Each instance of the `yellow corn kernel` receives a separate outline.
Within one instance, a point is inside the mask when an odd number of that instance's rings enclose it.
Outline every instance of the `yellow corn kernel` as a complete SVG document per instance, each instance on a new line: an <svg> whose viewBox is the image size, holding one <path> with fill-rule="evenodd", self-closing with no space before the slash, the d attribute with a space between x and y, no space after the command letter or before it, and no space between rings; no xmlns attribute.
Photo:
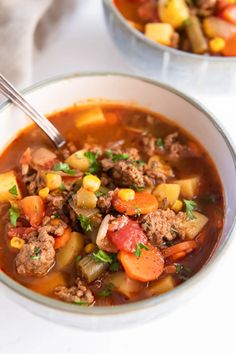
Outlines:
<svg viewBox="0 0 236 354"><path fill-rule="evenodd" d="M172 205L171 209L177 213L178 212L181 210L182 210L183 206L183 202L180 200L176 200L174 204Z"/></svg>
<svg viewBox="0 0 236 354"><path fill-rule="evenodd" d="M50 188L46 187L41 189L40 188L38 195L39 193L39 195L42 199L46 199L48 195L50 190L48 189Z"/></svg>
<svg viewBox="0 0 236 354"><path fill-rule="evenodd" d="M13 237L10 242L10 244L12 248L21 249L25 243L26 242L22 239L18 237Z"/></svg>
<svg viewBox="0 0 236 354"><path fill-rule="evenodd" d="M50 190L54 190L60 187L62 183L62 177L60 175L52 173L48 173L46 176L46 185L49 189Z"/></svg>
<svg viewBox="0 0 236 354"><path fill-rule="evenodd" d="M174 33L174 29L173 28L170 24L166 23L147 23L145 27L145 35L150 39L158 43L168 46L171 44L171 40Z"/></svg>
<svg viewBox="0 0 236 354"><path fill-rule="evenodd" d="M96 246L95 244L91 243L90 243L86 245L84 249L86 253L91 253L95 250Z"/></svg>
<svg viewBox="0 0 236 354"><path fill-rule="evenodd" d="M120 189L118 192L118 196L122 201L126 201L133 200L135 198L135 194L134 190L130 189Z"/></svg>
<svg viewBox="0 0 236 354"><path fill-rule="evenodd" d="M92 192L96 192L100 187L101 183L101 180L96 176L92 175L88 175L83 178L83 187L87 190Z"/></svg>
<svg viewBox="0 0 236 354"><path fill-rule="evenodd" d="M222 52L224 48L226 43L224 39L220 37L217 37L213 38L213 39L209 41L209 45L210 49L213 53L218 53Z"/></svg>

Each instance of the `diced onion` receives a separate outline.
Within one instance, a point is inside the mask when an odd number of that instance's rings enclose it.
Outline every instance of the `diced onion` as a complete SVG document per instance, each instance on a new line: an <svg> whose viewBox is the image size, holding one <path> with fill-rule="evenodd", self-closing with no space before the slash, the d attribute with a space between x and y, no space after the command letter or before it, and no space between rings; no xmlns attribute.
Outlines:
<svg viewBox="0 0 236 354"><path fill-rule="evenodd" d="M116 247L111 242L107 237L107 233L110 219L111 215L107 214L109 215L106 215L101 224L97 234L96 243L99 248L105 251L109 252L116 253L117 251Z"/></svg>

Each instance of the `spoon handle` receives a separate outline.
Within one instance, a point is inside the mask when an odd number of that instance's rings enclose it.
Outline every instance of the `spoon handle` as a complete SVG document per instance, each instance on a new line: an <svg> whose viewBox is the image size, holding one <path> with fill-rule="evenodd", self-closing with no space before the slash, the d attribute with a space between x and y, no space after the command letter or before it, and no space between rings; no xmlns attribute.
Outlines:
<svg viewBox="0 0 236 354"><path fill-rule="evenodd" d="M38 125L48 136L53 142L56 146L58 148L62 147L66 142L64 138L61 134L49 120L35 109L11 84L1 73L0 75L0 91L7 97Z"/></svg>

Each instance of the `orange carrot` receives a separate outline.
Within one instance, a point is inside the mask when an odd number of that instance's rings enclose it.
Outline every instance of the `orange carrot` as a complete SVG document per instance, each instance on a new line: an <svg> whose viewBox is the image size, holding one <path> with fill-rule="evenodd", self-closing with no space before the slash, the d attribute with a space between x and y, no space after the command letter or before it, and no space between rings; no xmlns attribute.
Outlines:
<svg viewBox="0 0 236 354"><path fill-rule="evenodd" d="M158 207L158 203L156 197L151 194L145 191L141 191L143 192L137 192L135 193L135 197L133 200L125 201L121 200L116 193L115 197L114 195L113 203L113 207L119 212L128 215L133 216L131 215L146 214L155 211Z"/></svg>
<svg viewBox="0 0 236 354"><path fill-rule="evenodd" d="M72 231L70 227L66 228L62 236L58 236L53 239L55 239L54 248L57 249L62 248L69 240L71 236L71 231Z"/></svg>
<svg viewBox="0 0 236 354"><path fill-rule="evenodd" d="M22 209L24 214L26 218L33 227L36 227L40 225L42 221L44 213L44 205L43 201L41 197L34 195L36 196L29 196L22 199L19 204Z"/></svg>
<svg viewBox="0 0 236 354"><path fill-rule="evenodd" d="M172 257L173 258L176 254L180 254L181 252L181 258L189 253L193 251L196 247L197 249L197 245L196 241L192 240L188 241L185 241L175 245L162 250L162 255L163 253L164 258ZM180 257L177 256L177 259L179 259ZM176 258L175 259L176 261Z"/></svg>
<svg viewBox="0 0 236 354"><path fill-rule="evenodd" d="M236 35L231 36L228 40L227 38L225 47L223 51L223 55L226 56L236 56Z"/></svg>
<svg viewBox="0 0 236 354"><path fill-rule="evenodd" d="M160 251L156 248L148 244L148 250L142 249L140 257L137 257L134 253L130 253L125 251L120 251L118 256L121 263L124 268L127 275L132 279L137 280L141 282L146 282L154 280L158 278L162 274L164 267L164 260L162 255Z"/></svg>

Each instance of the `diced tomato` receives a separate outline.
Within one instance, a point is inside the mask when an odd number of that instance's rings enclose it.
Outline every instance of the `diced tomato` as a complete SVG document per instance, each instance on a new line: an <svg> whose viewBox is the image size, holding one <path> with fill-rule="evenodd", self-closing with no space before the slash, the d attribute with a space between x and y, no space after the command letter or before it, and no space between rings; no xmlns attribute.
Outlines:
<svg viewBox="0 0 236 354"><path fill-rule="evenodd" d="M31 226L36 227L40 225L42 221L44 214L44 204L42 199L38 196L29 196L24 198L20 201L20 205L22 209L24 215L31 225Z"/></svg>
<svg viewBox="0 0 236 354"><path fill-rule="evenodd" d="M132 220L129 220L127 224L119 230L114 232L112 231L108 231L107 235L108 237L118 250L123 250L129 252L135 252L139 243L146 244L147 242L147 238L145 234L142 230L138 223Z"/></svg>
<svg viewBox="0 0 236 354"><path fill-rule="evenodd" d="M231 4L229 0L218 0L217 3L217 14L219 14L227 7Z"/></svg>
<svg viewBox="0 0 236 354"><path fill-rule="evenodd" d="M220 17L225 20L231 23L236 24L236 4L231 4L227 6L219 13L219 17Z"/></svg>
<svg viewBox="0 0 236 354"><path fill-rule="evenodd" d="M8 237L10 238L17 237L21 238L26 239L27 237L31 232L35 230L34 228L30 227L18 227L16 228L12 228L8 230Z"/></svg>

